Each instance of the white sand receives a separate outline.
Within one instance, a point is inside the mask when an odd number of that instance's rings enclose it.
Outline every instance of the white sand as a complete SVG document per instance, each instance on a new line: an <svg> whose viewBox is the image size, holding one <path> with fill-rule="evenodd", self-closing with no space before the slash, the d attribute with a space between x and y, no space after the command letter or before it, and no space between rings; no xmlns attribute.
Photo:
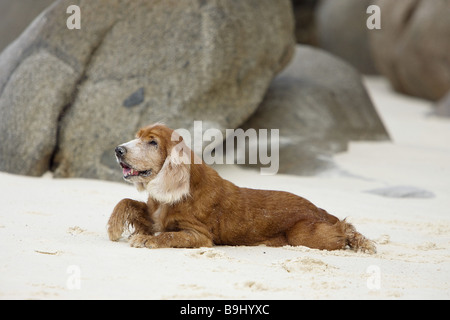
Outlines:
<svg viewBox="0 0 450 320"><path fill-rule="evenodd" d="M343 251L328 252L299 247L270 248L266 247L219 247L195 249L139 249L129 247L126 241L109 242L106 232L106 223L115 204L124 197L145 199L129 185L99 181L78 179L56 180L47 175L39 179L0 173L0 299L61 299L126 298L149 299L317 299L381 299L450 298L450 121L430 116L431 103L393 93L383 79L366 79L372 97L392 137L393 142L356 142L351 144L349 151L335 157L340 169L310 178L291 176L260 176L257 171L247 171L230 165L220 171L221 175L241 186L289 191L305 197L340 218L347 217L362 233L378 242L378 254L372 255ZM388 198L364 192L368 190L399 185L421 188L436 194L434 198Z"/></svg>

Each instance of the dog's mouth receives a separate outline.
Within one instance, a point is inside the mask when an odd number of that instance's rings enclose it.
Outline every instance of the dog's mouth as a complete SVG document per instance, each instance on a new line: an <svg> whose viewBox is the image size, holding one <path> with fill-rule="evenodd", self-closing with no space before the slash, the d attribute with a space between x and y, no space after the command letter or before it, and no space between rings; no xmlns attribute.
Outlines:
<svg viewBox="0 0 450 320"><path fill-rule="evenodd" d="M151 175L152 173L152 169L143 171L139 171L134 169L129 165L126 163L122 161L120 161L120 166L122 167L123 171L123 177L126 179L133 177L137 177L138 176L143 177L147 177Z"/></svg>

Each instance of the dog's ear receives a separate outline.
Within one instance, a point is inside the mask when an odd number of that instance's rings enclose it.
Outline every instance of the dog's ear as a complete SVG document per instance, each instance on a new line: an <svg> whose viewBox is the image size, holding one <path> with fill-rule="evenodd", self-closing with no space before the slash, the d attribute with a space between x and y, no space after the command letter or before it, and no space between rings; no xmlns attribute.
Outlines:
<svg viewBox="0 0 450 320"><path fill-rule="evenodd" d="M153 180L149 182L146 189L151 197L160 202L170 204L176 203L190 194L190 175L191 151L180 136L174 132L170 146L170 150L167 150L167 156L161 170Z"/></svg>

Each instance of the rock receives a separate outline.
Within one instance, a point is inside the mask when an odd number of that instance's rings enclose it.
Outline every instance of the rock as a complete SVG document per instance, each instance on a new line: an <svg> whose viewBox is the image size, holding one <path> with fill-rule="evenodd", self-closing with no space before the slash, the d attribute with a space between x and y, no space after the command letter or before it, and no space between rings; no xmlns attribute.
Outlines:
<svg viewBox="0 0 450 320"><path fill-rule="evenodd" d="M367 28L366 23L369 16L366 12L368 7L372 4L373 0L341 0L337 1L327 0L322 0L316 10L316 22L318 46L347 61L364 74L376 74L377 72L372 56L369 43L369 33L372 31Z"/></svg>
<svg viewBox="0 0 450 320"><path fill-rule="evenodd" d="M376 189L365 191L368 193L379 195L384 197L395 198L433 198L435 197L434 193L427 190L411 186L394 186L390 187Z"/></svg>
<svg viewBox="0 0 450 320"><path fill-rule="evenodd" d="M360 75L352 66L322 50L307 46L297 45L295 57L289 66L273 80L263 101L253 116L242 126L245 131L251 128L258 129L280 129L280 173L311 175L333 166L331 158L332 154L346 150L348 141L355 140L375 140L388 139L388 135L360 79Z"/></svg>
<svg viewBox="0 0 450 320"><path fill-rule="evenodd" d="M81 37L77 31L68 30L66 26L66 11L69 1L59 1L42 13L25 31L22 35L0 54L0 136L6 137L0 141L0 170L25 175L39 176L48 171L58 143L59 122L65 112L71 105L71 101L76 94L77 86L84 75L84 65L89 63L92 54L103 35L113 22L106 13L103 20L88 12L83 15L84 24L88 26ZM93 11L102 11L108 0L89 2Z"/></svg>
<svg viewBox="0 0 450 320"><path fill-rule="evenodd" d="M450 1L405 0L401 1L380 0L375 3L381 7L381 30L371 30L370 39L374 59L379 70L382 74L388 77L393 87L399 92L432 100L437 100L443 97L450 88L450 18Z"/></svg>
<svg viewBox="0 0 450 320"><path fill-rule="evenodd" d="M76 74L70 66L42 49L24 59L11 76L3 90L0 102L0 134L2 138L0 142L0 170L17 174L40 175L46 172L56 143L57 127L58 119L64 105L67 101L72 87L72 78ZM47 74L52 74L52 77L47 77Z"/></svg>
<svg viewBox="0 0 450 320"><path fill-rule="evenodd" d="M51 132L23 142L22 152L16 157L34 159L26 169L11 161L5 164L3 155L16 151L16 141L0 142L0 170L40 175L51 165L56 177L82 177L121 180L120 171L114 161L113 149L117 145L132 138L139 127L161 121L174 128L192 129L194 119L204 121L205 131L209 126L221 129L237 127L252 114L262 99L271 79L289 62L294 48L292 11L290 1L253 0L245 1L194 0L180 1L111 0L77 1L62 0L55 3L24 32L21 37L0 56L0 133L10 132L13 124L20 124L16 136L23 137L29 133L27 123L35 122L35 116L22 110L50 109L53 116L42 123L35 123L42 131L51 126ZM11 85L11 79L24 79L26 72L40 74L39 92L49 100L38 105L31 94L29 80ZM73 3L81 8L81 30L66 29L66 8ZM38 64L29 64L26 71L23 66L24 61L36 61L36 55L43 55L56 66L44 74ZM46 153L38 152L31 153L33 145L46 145ZM36 168L32 164L38 162L43 164ZM53 86L51 78L60 85Z"/></svg>

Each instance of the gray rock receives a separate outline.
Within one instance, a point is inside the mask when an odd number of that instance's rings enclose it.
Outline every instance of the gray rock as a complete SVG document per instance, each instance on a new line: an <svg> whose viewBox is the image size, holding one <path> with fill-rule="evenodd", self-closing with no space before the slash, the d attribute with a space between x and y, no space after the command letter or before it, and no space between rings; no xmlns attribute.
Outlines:
<svg viewBox="0 0 450 320"><path fill-rule="evenodd" d="M440 100L450 89L450 18L450 1L408 0L397 1L385 0L379 0L375 3L381 7L382 26L381 30L372 30L369 35L374 59L379 71L389 79L393 87L399 92L432 100Z"/></svg>
<svg viewBox="0 0 450 320"><path fill-rule="evenodd" d="M66 24L66 9L69 4L80 4L80 1L58 1L36 18L18 39L5 49L0 56L0 137L0 170L18 174L38 176L46 172L49 168L58 145L59 120L63 117L77 91L77 85L81 82L85 72L85 68L103 35L113 22L108 14L102 15L102 19L88 12L83 13L83 23L91 27L85 29L81 37L79 31L68 30ZM111 2L105 0L89 2L93 11L101 11L101 7Z"/></svg>
<svg viewBox="0 0 450 320"><path fill-rule="evenodd" d="M295 57L289 66L273 80L263 101L255 113L242 127L246 130L250 128L259 129L280 129L280 173L311 175L333 166L331 158L332 154L346 150L348 141L355 140L381 140L388 139L388 135L360 79L360 75L352 66L322 50L307 46L297 45Z"/></svg>
<svg viewBox="0 0 450 320"><path fill-rule="evenodd" d="M56 144L58 120L59 116L71 93L72 85L71 77L76 75L71 67L44 50L40 50L24 59L11 76L7 84L3 89L0 101L0 134L2 138L0 142L0 170L18 174L40 175L48 170L49 162ZM52 74L51 78L46 76Z"/></svg>
<svg viewBox="0 0 450 320"><path fill-rule="evenodd" d="M372 4L373 0L321 0L316 11L316 24L318 44L319 47L328 51L350 63L361 72L365 74L377 74L377 72L369 43L369 33L373 32L367 28L366 23L369 16L366 12L368 6Z"/></svg>
<svg viewBox="0 0 450 320"><path fill-rule="evenodd" d="M434 198L435 196L433 192L423 189L411 186L405 186L399 185L401 186L395 186L370 190L367 190L366 192L390 198Z"/></svg>
<svg viewBox="0 0 450 320"><path fill-rule="evenodd" d="M46 146L47 152L36 152L26 171L20 164L2 161L8 153L17 152L16 141L0 142L0 170L40 175L51 165L57 177L83 177L120 180L120 171L108 157L115 146L132 138L139 127L161 120L171 127L191 129L195 120L204 120L204 128L213 127L220 129L235 128L252 114L262 99L271 80L290 60L294 48L292 8L288 0L209 1L193 0L180 1L110 0L83 1L59 0L35 21L0 57L0 133L11 132L14 123L21 123L15 135L20 137L29 133L27 124L33 123L42 130L53 128L48 135L36 135L31 143ZM26 71L33 74L41 74L39 92L50 100L42 103L43 107L52 109L52 117L38 124L33 113L22 113L25 109L35 110L39 107L33 100L28 81L11 86L11 79L23 79ZM67 30L65 9L73 3L81 7L81 30ZM42 72L40 65L30 63L24 71L23 61L35 61L37 54L45 54L55 61L55 71ZM30 158L32 147L28 141L17 158ZM37 168L33 167L33 163L43 163ZM52 85L57 78L59 85ZM68 67L62 71L60 65Z"/></svg>

